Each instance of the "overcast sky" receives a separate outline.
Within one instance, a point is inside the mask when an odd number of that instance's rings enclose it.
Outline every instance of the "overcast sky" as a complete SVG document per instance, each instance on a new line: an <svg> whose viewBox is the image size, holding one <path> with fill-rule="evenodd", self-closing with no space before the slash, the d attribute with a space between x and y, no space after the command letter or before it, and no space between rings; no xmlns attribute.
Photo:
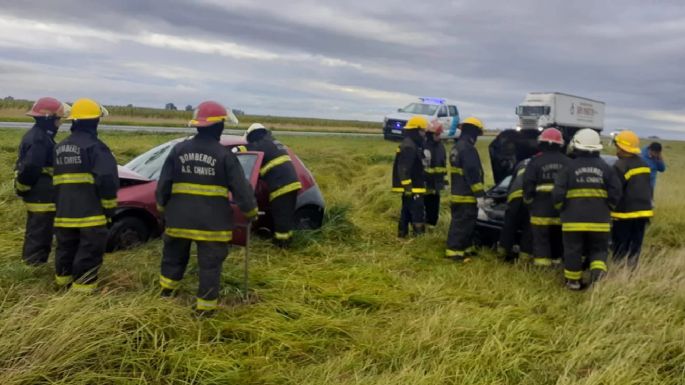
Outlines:
<svg viewBox="0 0 685 385"><path fill-rule="evenodd" d="M607 0L433 1L216 0L20 1L0 0L0 95L32 99L49 94L69 101L86 95L106 104L161 106L170 101L181 107L211 98L248 113L376 120L421 96L442 96L456 101L463 115L481 116L489 128L515 126L514 108L529 91L561 91L607 102L607 129L628 128L660 135L665 130L685 132L685 1Z"/></svg>

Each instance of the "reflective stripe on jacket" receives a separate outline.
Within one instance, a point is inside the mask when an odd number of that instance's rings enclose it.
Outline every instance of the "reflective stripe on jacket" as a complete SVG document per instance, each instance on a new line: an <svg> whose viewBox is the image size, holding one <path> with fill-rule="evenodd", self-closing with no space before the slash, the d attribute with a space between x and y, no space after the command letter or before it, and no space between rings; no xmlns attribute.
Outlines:
<svg viewBox="0 0 685 385"><path fill-rule="evenodd" d="M451 188L451 203L476 203L476 198L484 196L483 171L479 155L474 145L476 139L466 136L461 136L452 147L449 160L450 164L449 172Z"/></svg>
<svg viewBox="0 0 685 385"><path fill-rule="evenodd" d="M401 193L426 194L426 183L424 171L423 156L423 148L417 142L420 138L417 132L405 133L406 134L397 150L393 164L392 183L392 191Z"/></svg>
<svg viewBox="0 0 685 385"><path fill-rule="evenodd" d="M163 209L166 222L165 234L172 237L214 242L228 242L232 241L233 213L229 199L229 191L242 212L249 217L257 215L257 208L253 190L246 179L237 157L215 139L198 134L191 139L177 144L170 152L162 169L156 192L157 204Z"/></svg>
<svg viewBox="0 0 685 385"><path fill-rule="evenodd" d="M568 165L558 173L552 195L552 199L556 208L561 211L562 231L595 231L606 232L610 231L610 209L615 207L621 196L620 182L613 168L600 158L598 154L581 154L576 158L570 160Z"/></svg>
<svg viewBox="0 0 685 385"><path fill-rule="evenodd" d="M569 162L569 158L559 151L546 151L540 153L532 158L524 174L523 181L524 201L530 205L529 207L531 218L559 218L559 211L554 206L551 195L554 185L555 179L560 170L567 166ZM533 225L544 225L543 223L555 224L559 221L549 221L539 220Z"/></svg>
<svg viewBox="0 0 685 385"><path fill-rule="evenodd" d="M652 203L652 190L650 182L651 170L647 165L638 155L625 158L619 158L613 166L620 180L622 189L622 195L620 200L615 209L611 214L614 219L620 220L625 219L648 218L653 216Z"/></svg>
<svg viewBox="0 0 685 385"><path fill-rule="evenodd" d="M75 130L71 135L55 147L54 183L56 191L56 208L55 227L72 228L79 228L101 226L107 224L107 217L111 216L116 205L117 192L119 185L117 165L113 155L107 146L98 139L95 131Z"/></svg>
<svg viewBox="0 0 685 385"><path fill-rule="evenodd" d="M298 178L297 174L286 146L275 140L269 134L256 141L248 143L245 147L250 151L258 151L263 152L264 156L260 172L260 178L266 182L270 193L269 200L272 200L288 192L300 190L302 186Z"/></svg>

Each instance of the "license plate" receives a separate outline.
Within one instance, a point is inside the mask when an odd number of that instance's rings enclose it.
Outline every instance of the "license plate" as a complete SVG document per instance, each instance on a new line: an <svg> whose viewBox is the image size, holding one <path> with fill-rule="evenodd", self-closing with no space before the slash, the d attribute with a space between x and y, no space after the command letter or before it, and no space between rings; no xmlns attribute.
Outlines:
<svg viewBox="0 0 685 385"><path fill-rule="evenodd" d="M393 129L392 132L394 134L401 134L402 132L402 130L398 129Z"/></svg>

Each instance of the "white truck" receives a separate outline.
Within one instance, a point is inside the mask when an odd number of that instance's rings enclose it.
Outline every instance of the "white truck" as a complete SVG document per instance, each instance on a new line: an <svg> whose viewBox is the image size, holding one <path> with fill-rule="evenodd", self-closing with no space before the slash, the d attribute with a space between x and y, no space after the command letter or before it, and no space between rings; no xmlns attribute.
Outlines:
<svg viewBox="0 0 685 385"><path fill-rule="evenodd" d="M603 130L604 120L605 103L587 98L556 92L529 92L524 100L515 110L519 118L518 130L536 129L541 130L548 127L558 127L564 135L565 139L569 139L579 128L589 128L599 131Z"/></svg>
<svg viewBox="0 0 685 385"><path fill-rule="evenodd" d="M443 124L444 130L442 138L452 138L457 136L457 126L459 122L459 112L455 103L452 103L443 98L429 97L421 97L418 102L411 103L403 108L398 109L397 113L392 113L385 116L383 127L384 138L387 140L393 140L402 139L402 134L404 126L409 119L415 115L421 115L426 117L429 121L438 120Z"/></svg>

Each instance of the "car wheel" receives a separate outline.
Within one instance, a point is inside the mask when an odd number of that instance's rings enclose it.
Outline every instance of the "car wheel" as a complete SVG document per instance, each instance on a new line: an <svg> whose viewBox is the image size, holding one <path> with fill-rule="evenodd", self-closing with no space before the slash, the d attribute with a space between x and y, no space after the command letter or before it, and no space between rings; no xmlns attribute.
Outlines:
<svg viewBox="0 0 685 385"><path fill-rule="evenodd" d="M295 229L300 230L312 230L320 228L322 223L322 210L318 207L307 206L299 209L295 212L294 219L295 225Z"/></svg>
<svg viewBox="0 0 685 385"><path fill-rule="evenodd" d="M114 220L113 224L109 231L108 243L107 247L108 251L121 250L129 249L146 242L150 236L150 230L142 219L132 216L125 216Z"/></svg>

